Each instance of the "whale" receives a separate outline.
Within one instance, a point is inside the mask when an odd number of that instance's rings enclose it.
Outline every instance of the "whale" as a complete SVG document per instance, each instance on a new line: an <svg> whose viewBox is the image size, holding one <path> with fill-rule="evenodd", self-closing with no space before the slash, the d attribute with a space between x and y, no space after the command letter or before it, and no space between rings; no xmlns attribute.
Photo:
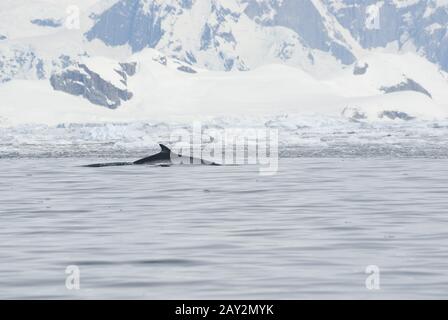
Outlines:
<svg viewBox="0 0 448 320"><path fill-rule="evenodd" d="M150 165L155 166L168 167L176 164L187 165L201 165L220 166L220 164L202 159L186 156L181 155L173 152L166 146L162 144L159 144L161 151L158 153L138 160L133 162L121 162L105 163L91 164L83 166L84 167L96 168L103 167L121 166L142 165Z"/></svg>

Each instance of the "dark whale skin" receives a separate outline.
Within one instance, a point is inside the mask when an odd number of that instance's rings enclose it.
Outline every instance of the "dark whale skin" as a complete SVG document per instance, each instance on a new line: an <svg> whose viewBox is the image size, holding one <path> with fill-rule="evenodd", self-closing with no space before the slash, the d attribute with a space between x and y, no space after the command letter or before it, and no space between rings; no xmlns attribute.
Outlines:
<svg viewBox="0 0 448 320"><path fill-rule="evenodd" d="M173 157L175 158L176 156L180 158L186 159L187 164L196 164L216 166L220 166L220 164L213 162L208 161L201 159L197 159L190 157L183 157L172 152L169 148L162 144L160 144L161 150L159 153L143 158L134 162L125 162L103 163L93 164L82 166L85 167L93 168L110 167L114 167L136 165L156 165L164 167L168 167L173 165L172 158Z"/></svg>

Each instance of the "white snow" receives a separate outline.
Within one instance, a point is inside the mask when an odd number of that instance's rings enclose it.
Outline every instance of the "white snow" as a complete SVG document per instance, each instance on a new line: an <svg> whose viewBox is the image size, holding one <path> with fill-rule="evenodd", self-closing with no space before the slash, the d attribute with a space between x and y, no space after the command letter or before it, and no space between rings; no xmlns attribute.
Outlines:
<svg viewBox="0 0 448 320"><path fill-rule="evenodd" d="M442 118L447 115L448 87L445 74L440 72L436 66L415 55L409 54L400 56L385 54L367 54L362 60L369 64L366 75L355 76L351 67L325 78L317 78L300 69L281 65L269 65L246 72L224 72L204 71L194 74L178 71L172 61L166 67L153 59L159 54L151 48L133 56L130 60L138 63L137 75L128 79L128 90L134 93L134 97L114 111L98 106L92 105L82 98L54 91L48 83L43 81L13 81L0 86L0 116L9 124L32 123L56 124L66 122L81 122L136 121L150 120L171 121L178 119L189 121L206 117L223 117L227 116L250 117L284 114L316 114L340 116L345 107L356 107L366 113L370 119L378 119L378 114L383 111L401 111L423 119ZM94 71L98 72L116 85L120 85L118 74L113 70L118 65L111 59L97 57L85 60ZM382 86L391 86L400 83L406 77L412 79L420 84L433 95L432 99L421 93L407 91L391 94L384 94L378 89Z"/></svg>
<svg viewBox="0 0 448 320"><path fill-rule="evenodd" d="M86 65L88 69L93 71L98 74L99 74L102 79L111 83L116 87L120 89L126 90L126 85L122 82L123 78L117 71L121 71L121 67L117 61L106 57L95 56L97 57L87 57L89 58L84 57L80 59L80 63Z"/></svg>
<svg viewBox="0 0 448 320"><path fill-rule="evenodd" d="M364 50L327 10L322 1L312 0L322 17L331 38L340 38L341 43L349 46L360 61L369 64L366 74L354 76L352 66L343 66L330 54L304 46L295 32L283 27L261 27L243 14L236 20L228 16L216 26L220 31L231 32L238 42L222 42L219 49L238 60L244 61L251 70L246 72L226 72L206 70L193 66L198 73L192 74L176 70L182 63L173 59L167 59L167 66L161 64L154 59L165 55L150 48L133 55L128 46L108 47L98 40L88 42L82 37L92 24L89 13L99 12L112 5L117 0L84 0L76 2L81 14L81 30L42 27L29 23L32 18L64 19L67 7L73 3L68 0L41 0L37 1L3 0L0 4L0 29L9 39L0 43L0 55L4 54L10 62L13 50L32 53L44 60L47 78L60 67L52 62L63 54L67 54L119 88L125 88L116 70L121 62L138 62L137 74L129 78L127 89L133 93L133 98L115 110L93 105L84 99L53 90L47 79L36 81L35 65L19 66L7 63L1 71L15 74L14 80L0 85L0 126L34 123L53 124L68 122L84 123L92 122L151 121L155 119L162 121L187 121L207 117L253 117L283 114L303 115L341 116L342 111L348 107L363 111L373 122L382 111L402 111L423 119L444 118L448 111L448 76L433 64L415 54L398 54L389 47L383 50ZM218 23L217 18L211 10L211 3L220 4L238 15L245 9L238 0L227 2L206 0L195 2L191 10L163 20L163 28L168 33L173 32L172 37L164 39L157 45L161 48L180 45L195 52L197 58L210 65L201 66L218 69L217 53L198 49L204 23ZM398 84L408 78L414 80L431 93L432 99L420 93L410 92L384 94L379 88ZM283 59L279 54L282 50L288 59ZM331 5L338 6L338 2L331 1ZM178 28L171 28L175 22Z"/></svg>
<svg viewBox="0 0 448 320"><path fill-rule="evenodd" d="M397 8L402 8L410 6L417 4L420 0L393 0L393 2Z"/></svg>

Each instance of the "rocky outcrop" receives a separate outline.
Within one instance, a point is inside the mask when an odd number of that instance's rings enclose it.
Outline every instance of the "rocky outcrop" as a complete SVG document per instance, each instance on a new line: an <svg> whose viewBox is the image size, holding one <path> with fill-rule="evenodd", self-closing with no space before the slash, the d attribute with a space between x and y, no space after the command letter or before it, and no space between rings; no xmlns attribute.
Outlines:
<svg viewBox="0 0 448 320"><path fill-rule="evenodd" d="M362 75L366 74L367 71L369 66L368 63L365 63L362 65L358 63L356 64L355 64L353 72L354 75Z"/></svg>
<svg viewBox="0 0 448 320"><path fill-rule="evenodd" d="M100 15L93 18L96 20L94 27L86 34L87 40L99 39L111 46L119 46L128 44L135 53L147 47L155 47L160 40L164 33L162 29L161 22L162 16L167 13L164 10L164 6L155 1L125 0L120 0Z"/></svg>
<svg viewBox="0 0 448 320"><path fill-rule="evenodd" d="M133 63L120 63L120 65L122 69L127 76L131 76L131 77L135 75L136 73L137 63L135 62L131 62Z"/></svg>
<svg viewBox="0 0 448 320"><path fill-rule="evenodd" d="M57 28L62 26L62 22L58 20L50 19L34 19L30 21L31 23L39 26L46 27Z"/></svg>
<svg viewBox="0 0 448 320"><path fill-rule="evenodd" d="M127 84L128 76L133 76L136 71L136 63L121 63L118 68L113 70L117 73L119 79L119 83L103 78L100 74L93 71L85 64L78 64L68 68L59 73L52 75L50 79L51 85L55 90L65 92L72 95L84 97L92 103L112 109L115 109L121 105L123 101L128 101L134 96L127 88Z"/></svg>
<svg viewBox="0 0 448 320"><path fill-rule="evenodd" d="M20 79L33 80L46 78L45 77L44 63L31 48L24 46L13 46L13 47L0 50L0 83L8 82L14 79Z"/></svg>
<svg viewBox="0 0 448 320"><path fill-rule="evenodd" d="M360 122L361 120L365 120L367 119L367 115L362 111L355 107L347 107L345 108L344 108L341 114L344 117L348 119L353 122Z"/></svg>
<svg viewBox="0 0 448 320"><path fill-rule="evenodd" d="M414 120L416 118L404 112L396 111L384 111L379 114L379 118L383 119L384 118L391 119L389 120L394 120L398 119L406 121Z"/></svg>
<svg viewBox="0 0 448 320"><path fill-rule="evenodd" d="M418 83L411 79L407 78L406 80L396 85L392 86L384 86L379 89L385 93L389 93L405 91L414 91L422 93L426 95L432 99L432 95L423 87Z"/></svg>
<svg viewBox="0 0 448 320"><path fill-rule="evenodd" d="M188 66L183 65L183 66L178 67L177 70L188 73L191 73L194 74L198 72L192 68Z"/></svg>
<svg viewBox="0 0 448 320"><path fill-rule="evenodd" d="M297 33L304 45L308 47L330 53L344 64L350 64L355 61L355 57L351 51L349 45L344 43L343 36L337 32L334 27L329 27L331 23L326 18L324 13L320 11L313 1L305 0L284 0L280 1L264 0L242 0L245 5L245 14L262 26L278 26L287 28Z"/></svg>

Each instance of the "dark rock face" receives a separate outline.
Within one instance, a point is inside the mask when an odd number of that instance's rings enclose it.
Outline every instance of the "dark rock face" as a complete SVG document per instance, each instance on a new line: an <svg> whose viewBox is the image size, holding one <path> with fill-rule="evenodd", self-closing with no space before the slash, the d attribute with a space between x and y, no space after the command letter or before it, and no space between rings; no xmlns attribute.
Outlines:
<svg viewBox="0 0 448 320"><path fill-rule="evenodd" d="M22 48L15 48L9 51L4 52L0 52L0 84L4 82L8 82L22 75L26 74L28 77L33 78L41 79L45 78L44 62L31 50L27 46Z"/></svg>
<svg viewBox="0 0 448 320"><path fill-rule="evenodd" d="M311 48L329 52L344 64L348 65L354 62L355 58L349 48L344 46L330 38L328 34L323 20L318 10L312 2L308 0L263 1L246 0L242 1L247 4L245 12L249 17L264 26L280 26L288 28L296 32L304 43ZM262 20L259 17L271 16L271 18Z"/></svg>
<svg viewBox="0 0 448 320"><path fill-rule="evenodd" d="M177 68L177 70L188 73L192 73L193 74L197 73L196 70L193 69L193 68L186 66L181 66Z"/></svg>
<svg viewBox="0 0 448 320"><path fill-rule="evenodd" d="M437 1L430 0L408 1L409 5L398 5L399 1L382 1L380 6L377 5L381 2L374 0L365 0L361 1L347 0L342 0L338 1L339 5L331 5L332 0L324 0L336 18L361 44L365 48L385 47L392 42L397 42L400 47L407 43L412 42L416 47L417 52L424 52L426 57L431 61L440 65L444 70L448 70L448 50L447 31L446 27L448 20L448 7L443 5L437 5ZM366 23L367 15L367 8L373 5L378 6L377 27L369 28Z"/></svg>
<svg viewBox="0 0 448 320"><path fill-rule="evenodd" d="M404 112L394 111L383 111L383 112L379 114L379 118L387 118L393 120L399 119L407 121L415 119L415 117L411 116Z"/></svg>
<svg viewBox="0 0 448 320"><path fill-rule="evenodd" d="M131 62L133 63L120 63L120 65L123 70L127 75L132 77L133 76L136 74L136 70L137 64L136 62Z"/></svg>
<svg viewBox="0 0 448 320"><path fill-rule="evenodd" d="M0 42L1 40L5 40L8 38L5 36L0 34Z"/></svg>
<svg viewBox="0 0 448 320"><path fill-rule="evenodd" d="M136 68L137 64L135 63L121 63L119 64L121 69L115 69L114 71L120 75L123 78L119 81L126 86L127 86L127 82L128 76L132 76L135 75L136 72Z"/></svg>
<svg viewBox="0 0 448 320"><path fill-rule="evenodd" d="M155 2L150 3L150 9L147 13L143 8L144 4L141 0L121 0L103 13L98 19L95 25L86 35L88 40L99 39L108 45L113 46L117 46L129 44L134 52L138 52L147 47L154 48L160 40L163 34L161 26L160 9L162 7ZM188 5L188 0L184 2Z"/></svg>
<svg viewBox="0 0 448 320"><path fill-rule="evenodd" d="M115 109L121 105L122 101L127 101L134 97L132 93L125 89L119 88L104 79L98 74L91 70L85 64L80 64L75 68L69 68L58 74L54 74L50 79L51 84L54 89L58 91L62 91L75 96L82 96L94 104L104 106L111 109ZM120 70L114 70L122 77L121 82L126 86L127 84L127 76L131 76L135 74L136 70L136 63L124 63L120 65L122 69Z"/></svg>
<svg viewBox="0 0 448 320"><path fill-rule="evenodd" d="M44 67L44 63L42 59L38 59L38 61L36 65L36 74L39 80L45 79L46 77L45 69Z"/></svg>
<svg viewBox="0 0 448 320"><path fill-rule="evenodd" d="M363 66L361 66L357 64L355 65L353 73L355 75L362 75L366 73L369 66L366 62Z"/></svg>
<svg viewBox="0 0 448 320"><path fill-rule="evenodd" d="M57 28L62 26L62 24L60 21L52 19L33 19L35 20L31 20L31 23L39 26L46 27Z"/></svg>
<svg viewBox="0 0 448 320"><path fill-rule="evenodd" d="M405 91L414 91L422 93L426 95L432 99L432 95L424 88L418 83L413 80L408 78L404 81L394 86L386 87L381 87L380 90L387 94L388 93L398 92Z"/></svg>

